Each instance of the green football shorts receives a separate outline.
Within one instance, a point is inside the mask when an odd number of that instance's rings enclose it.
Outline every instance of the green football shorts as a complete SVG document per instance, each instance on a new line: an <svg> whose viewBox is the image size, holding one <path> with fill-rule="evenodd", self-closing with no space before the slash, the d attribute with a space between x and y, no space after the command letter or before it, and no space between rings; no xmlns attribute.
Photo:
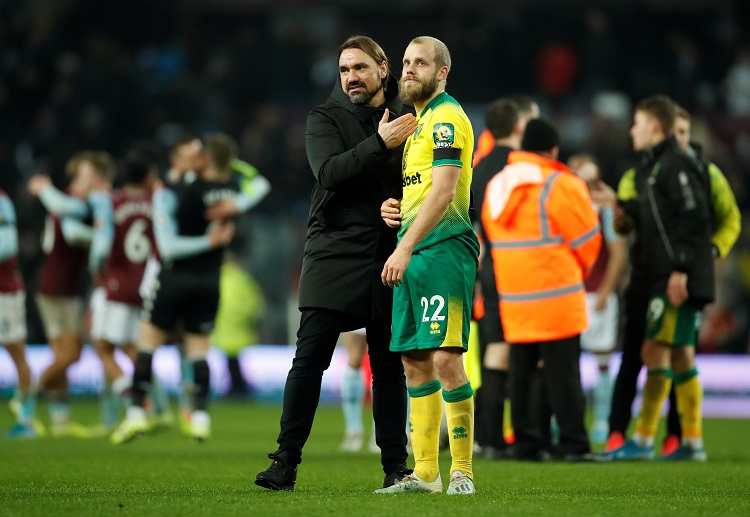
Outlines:
<svg viewBox="0 0 750 517"><path fill-rule="evenodd" d="M655 341L676 346L695 346L696 336L700 323L701 309L688 301L679 307L672 305L666 295L659 295L651 298L648 307L646 331L646 338Z"/></svg>
<svg viewBox="0 0 750 517"><path fill-rule="evenodd" d="M392 335L390 349L397 352L444 347L461 347L466 351L468 344L473 292L477 267L476 253L458 239L448 239L423 250L412 256L401 285L394 288Z"/></svg>

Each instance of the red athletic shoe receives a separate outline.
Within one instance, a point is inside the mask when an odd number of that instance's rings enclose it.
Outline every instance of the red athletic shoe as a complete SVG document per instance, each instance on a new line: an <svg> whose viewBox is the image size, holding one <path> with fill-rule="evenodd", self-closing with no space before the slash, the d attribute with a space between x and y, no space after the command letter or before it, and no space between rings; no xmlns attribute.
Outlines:
<svg viewBox="0 0 750 517"><path fill-rule="evenodd" d="M605 450L607 452L612 451L621 447L625 444L625 439L622 433L615 431L610 433L609 437L606 443Z"/></svg>
<svg viewBox="0 0 750 517"><path fill-rule="evenodd" d="M665 439L663 443L661 452L662 456L667 456L673 453L680 445L680 438L676 435L668 435Z"/></svg>

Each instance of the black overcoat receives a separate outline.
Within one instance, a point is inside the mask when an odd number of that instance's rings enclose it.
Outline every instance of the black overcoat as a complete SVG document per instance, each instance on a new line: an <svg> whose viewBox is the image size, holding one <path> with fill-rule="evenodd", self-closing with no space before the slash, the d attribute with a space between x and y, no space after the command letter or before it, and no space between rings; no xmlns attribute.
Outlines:
<svg viewBox="0 0 750 517"><path fill-rule="evenodd" d="M311 196L311 204L299 291L299 309L316 307L342 311L363 318L391 321L392 291L381 283L380 276L384 263L395 248L398 232L387 227L380 217L380 206L389 197L400 199L402 195L402 178L401 169L403 146L388 151L376 131L385 107L390 110L390 120L407 112L413 112L413 108L403 106L398 97L398 82L390 75L386 90L386 103L377 109L370 106L353 104L337 82L327 102L313 109L308 116L305 141L307 157L316 181Z"/></svg>

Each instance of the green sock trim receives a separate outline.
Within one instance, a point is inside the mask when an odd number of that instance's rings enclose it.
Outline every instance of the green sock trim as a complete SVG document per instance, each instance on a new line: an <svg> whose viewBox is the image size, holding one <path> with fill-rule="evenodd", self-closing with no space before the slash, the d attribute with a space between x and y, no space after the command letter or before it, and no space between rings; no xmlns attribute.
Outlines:
<svg viewBox="0 0 750 517"><path fill-rule="evenodd" d="M672 370L669 368L659 368L655 369L649 369L647 372L648 375L664 375L668 378L672 378L673 376Z"/></svg>
<svg viewBox="0 0 750 517"><path fill-rule="evenodd" d="M674 384L677 385L682 384L697 376L698 372L696 368L694 368L688 371L674 374L673 379Z"/></svg>
<svg viewBox="0 0 750 517"><path fill-rule="evenodd" d="M469 381L467 383L453 390L449 391L443 391L442 395L445 402L453 403L458 402L469 399L473 396L474 392Z"/></svg>
<svg viewBox="0 0 750 517"><path fill-rule="evenodd" d="M441 390L441 386L440 381L436 379L420 386L408 388L408 393L410 397L415 398L427 396Z"/></svg>

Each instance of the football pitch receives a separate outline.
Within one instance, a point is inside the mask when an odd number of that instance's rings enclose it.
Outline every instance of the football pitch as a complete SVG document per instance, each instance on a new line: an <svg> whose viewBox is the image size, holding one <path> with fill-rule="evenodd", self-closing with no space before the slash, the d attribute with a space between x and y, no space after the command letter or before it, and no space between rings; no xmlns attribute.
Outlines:
<svg viewBox="0 0 750 517"><path fill-rule="evenodd" d="M0 515L105 515L203 515L302 516L316 515L404 517L506 515L722 515L750 515L750 420L709 420L705 422L706 447L709 455L708 463L537 464L475 459L474 471L477 495L469 497L423 494L376 495L371 492L382 485L383 476L378 456L367 452L342 454L338 449L343 433L343 420L339 406L321 405L300 468L295 493L265 491L252 483L256 473L271 464L265 454L274 450L281 407L269 404L218 401L212 406L213 438L200 445L183 436L174 428L118 447L103 439L44 438L33 441L0 440ZM97 422L98 408L94 401L75 401L73 417L86 425ZM441 453L442 482L448 483L449 453ZM8 429L13 421L5 411L0 418L0 428ZM41 405L38 414L46 418L46 408Z"/></svg>

